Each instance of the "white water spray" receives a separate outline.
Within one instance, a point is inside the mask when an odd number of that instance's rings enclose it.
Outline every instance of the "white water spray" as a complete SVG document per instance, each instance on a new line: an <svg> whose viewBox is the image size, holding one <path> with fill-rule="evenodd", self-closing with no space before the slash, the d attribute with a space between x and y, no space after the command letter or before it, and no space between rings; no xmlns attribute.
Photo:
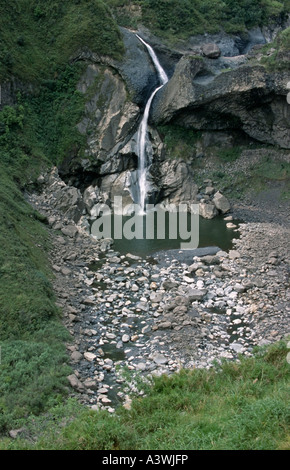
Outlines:
<svg viewBox="0 0 290 470"><path fill-rule="evenodd" d="M147 191L147 172L149 164L146 149L147 132L149 115L152 102L154 97L159 90L168 82L168 78L164 70L160 64L158 59L154 51L151 46L144 41L141 37L136 34L137 38L145 45L148 51L156 69L158 73L161 85L156 88L151 95L146 105L144 113L138 132L138 170L139 176L138 180L139 192L139 204L143 213L145 212L145 207Z"/></svg>

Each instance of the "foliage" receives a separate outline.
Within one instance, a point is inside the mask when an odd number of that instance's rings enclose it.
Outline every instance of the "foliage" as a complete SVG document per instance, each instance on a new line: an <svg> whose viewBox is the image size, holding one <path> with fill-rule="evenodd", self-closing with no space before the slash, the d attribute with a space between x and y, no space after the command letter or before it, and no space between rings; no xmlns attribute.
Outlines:
<svg viewBox="0 0 290 470"><path fill-rule="evenodd" d="M290 48L290 27L279 33L273 42L268 45L264 46L261 52L264 54L261 60L261 63L271 70L275 69L278 70L289 70L290 68L289 52ZM269 56L268 54L269 48L271 50Z"/></svg>
<svg viewBox="0 0 290 470"><path fill-rule="evenodd" d="M105 3L100 0L19 0L12 2L0 1L1 14L0 23L0 81L12 83L11 105L0 108L0 335L2 358L0 370L0 431L6 431L31 413L35 415L46 410L67 393L68 357L65 350L65 341L71 340L67 330L62 326L52 287L52 274L48 266L49 239L44 226L45 219L26 203L21 190L38 176L42 169L62 161L69 155L81 154L86 138L78 133L75 125L81 120L85 97L78 92L76 86L86 63L72 60L80 51L88 48L101 55L120 57L123 51L123 46L118 29Z"/></svg>
<svg viewBox="0 0 290 470"><path fill-rule="evenodd" d="M255 26L262 26L269 23L273 18L278 17L285 18L290 8L289 1L284 2L275 0L158 0L129 1L119 0L109 0L108 4L116 15L118 20L125 21L126 11L131 11L133 5L141 6L142 10L142 17L136 19L144 24L151 30L162 37L171 41L182 38L185 39L194 34L215 33L222 29L229 33L236 33ZM128 21L132 21L132 15L127 15ZM129 22L126 26L130 26Z"/></svg>
<svg viewBox="0 0 290 470"><path fill-rule="evenodd" d="M177 374L155 378L151 387L146 390L146 398L134 398L130 412L120 407L113 416L106 412L98 412L87 410L74 411L74 420L61 429L50 422L35 445L19 440L11 444L10 448L50 450L145 450L275 450L286 445L290 421L290 412L288 400L289 374L289 365L286 360L287 354L286 342L282 341L267 348L256 349L252 358L241 357L239 362L224 361L210 369L183 370Z"/></svg>
<svg viewBox="0 0 290 470"><path fill-rule="evenodd" d="M217 153L219 158L222 160L227 162L234 161L240 157L241 153L241 149L238 147L234 147L230 148L226 148L220 149Z"/></svg>
<svg viewBox="0 0 290 470"><path fill-rule="evenodd" d="M29 206L25 203L21 193L11 176L19 171L19 161L8 166L0 161L0 325L0 339L1 355L0 378L0 431L5 430L9 427L14 426L18 419L31 413L39 413L48 406L48 397L53 401L64 389L64 374L67 370L64 365L66 361L64 341L69 340L69 335L60 322L60 313L56 306L51 284L52 276L48 267L47 254L49 243L46 232L40 221L41 217ZM15 158L19 157L16 149Z"/></svg>
<svg viewBox="0 0 290 470"><path fill-rule="evenodd" d="M254 175L264 180L271 180L290 181L290 163L283 161L273 161L270 157L265 157L255 168L253 172Z"/></svg>
<svg viewBox="0 0 290 470"><path fill-rule="evenodd" d="M117 27L105 3L100 0L49 0L45 1L39 0L19 0L15 2L6 2L6 0L0 0L1 17L0 22L0 80L12 75L21 79L35 82L41 78L54 76L55 68L63 65L84 49L89 49L101 55L108 55L119 58L123 52L123 44Z"/></svg>
<svg viewBox="0 0 290 470"><path fill-rule="evenodd" d="M2 358L0 372L0 429L3 431L24 419L30 414L38 415L57 403L62 395L66 395L68 391L66 376L71 370L66 364L67 360L65 350L61 345L49 344L44 341L39 342L30 340L28 341L6 341L1 343L1 356Z"/></svg>
<svg viewBox="0 0 290 470"><path fill-rule="evenodd" d="M77 83L85 65L84 63L77 62L58 68L55 79L41 81L35 94L21 98L26 111L27 121L25 132L28 136L29 129L33 128L37 138L37 145L49 160L53 163L60 163L70 154L81 154L86 144L85 136L81 135L76 128L77 123L81 120L84 110L84 105L85 95L77 91Z"/></svg>
<svg viewBox="0 0 290 470"><path fill-rule="evenodd" d="M166 147L167 156L171 158L180 158L184 160L190 160L194 156L196 143L200 136L200 132L191 129L187 129L183 127L178 125L168 124L169 125L159 126L158 130Z"/></svg>

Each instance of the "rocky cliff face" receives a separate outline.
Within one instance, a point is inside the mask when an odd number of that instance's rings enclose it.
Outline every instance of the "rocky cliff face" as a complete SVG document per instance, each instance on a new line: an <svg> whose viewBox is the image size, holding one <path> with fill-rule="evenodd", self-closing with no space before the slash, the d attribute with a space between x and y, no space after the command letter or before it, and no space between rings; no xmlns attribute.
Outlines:
<svg viewBox="0 0 290 470"><path fill-rule="evenodd" d="M170 123L177 124L185 128L201 130L203 145L217 143L223 134L232 144L239 132L256 141L273 145L285 149L290 149L290 109L286 99L289 76L288 71L271 72L261 65L251 50L255 44L261 44L272 38L274 32L253 31L242 37L231 38L227 36L192 38L186 47L182 44L177 50L171 50L143 29L143 37L151 42L170 78L169 82L155 97L152 108L149 132L153 164L150 173L150 202L167 204L200 201L190 165L183 161L170 158L155 125ZM88 67L77 88L86 95L86 105L83 119L78 126L78 130L87 137L87 149L84 158L73 158L63 164L59 171L65 181L78 187L83 191L87 188L93 201L87 211L92 217L94 205L100 202L110 203L115 195L123 196L125 205L133 202L132 182L136 179L137 157L137 130L147 99L158 84L157 74L146 50L133 32L122 29L126 52L122 61L99 57L90 52L83 53L77 58L88 62ZM207 200L203 212L203 217L212 217L220 211L212 201L210 208Z"/></svg>
<svg viewBox="0 0 290 470"><path fill-rule="evenodd" d="M287 86L289 75L287 71L282 71L278 73L270 73L261 65L251 65L248 61L232 69L214 73L207 60L190 56L184 56L177 65L174 75L166 87L162 89L155 103L153 115L154 123L174 122L186 127L202 130L242 130L252 138L258 141L289 149L290 145L289 127L290 123L290 110L286 100Z"/></svg>
<svg viewBox="0 0 290 470"><path fill-rule="evenodd" d="M115 195L122 196L125 205L133 202L133 184L137 177L136 170L138 164L137 147L137 132L143 110L149 96L159 83L155 69L146 50L134 33L122 29L126 49L126 53L122 61L116 61L98 57L91 53L82 54L78 59L87 60L88 66L78 85L78 90L86 96L86 102L84 116L78 127L79 132L87 137L87 144L86 155L82 158L70 158L61 165L60 174L68 183L79 187L83 190L88 187L93 188L94 197L98 196L94 203L103 202L110 203ZM151 182L149 192L150 202L155 203L165 199L167 203L191 202L196 194L196 189L190 169L186 163L173 161L164 162L164 146L157 131L153 128L149 128L150 144L153 162L150 178Z"/></svg>

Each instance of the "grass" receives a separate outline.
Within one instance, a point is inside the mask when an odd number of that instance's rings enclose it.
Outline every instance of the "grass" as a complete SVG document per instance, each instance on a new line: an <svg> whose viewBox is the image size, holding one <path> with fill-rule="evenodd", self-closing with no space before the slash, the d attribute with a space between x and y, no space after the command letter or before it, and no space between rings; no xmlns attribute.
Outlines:
<svg viewBox="0 0 290 470"><path fill-rule="evenodd" d="M290 42L290 26L288 28L279 33L273 42L263 47L261 52L264 54L260 62L270 71L275 70L289 70L290 66L289 58ZM266 55L270 49L274 49L274 53L272 50L270 55Z"/></svg>
<svg viewBox="0 0 290 470"><path fill-rule="evenodd" d="M83 50L91 50L99 54L120 58L123 53L123 45L119 31L104 1L98 0L48 0L44 2L40 0L18 0L14 2L8 2L0 0L1 15L0 22L0 79L6 79L11 75L23 81L37 83L40 79L49 78L54 78L58 67L68 62Z"/></svg>
<svg viewBox="0 0 290 470"><path fill-rule="evenodd" d="M130 412L120 407L113 416L106 412L99 412L73 407L70 413L72 419L68 420L68 412L65 426L58 427L47 417L48 421L35 446L24 439L19 439L14 442L2 441L2 447L9 448L47 450L180 450L273 450L281 448L288 448L290 419L289 396L289 365L287 361L287 345L284 340L269 347L256 349L252 358L241 357L239 362L223 362L210 370L184 370L177 374L155 378L152 386L148 386L145 398L134 398Z"/></svg>
<svg viewBox="0 0 290 470"><path fill-rule="evenodd" d="M142 0L138 1L124 0L109 0L108 3L120 24L129 27L137 27L138 23L142 23L158 36L172 43L180 39L187 39L192 35L208 33L216 33L223 30L229 33L240 33L253 27L266 25L276 18L285 18L290 9L290 1L264 0L160 0ZM141 14L136 10L134 6L141 8Z"/></svg>
<svg viewBox="0 0 290 470"><path fill-rule="evenodd" d="M231 162L236 160L240 157L241 153L241 151L240 147L234 147L230 148L226 148L220 149L217 153L219 159L226 162Z"/></svg>
<svg viewBox="0 0 290 470"><path fill-rule="evenodd" d="M37 415L59 399L60 395L66 395L68 390L65 378L69 371L65 342L70 340L70 336L61 323L61 312L57 309L51 284L52 278L47 259L49 240L41 218L31 207L26 204L18 187L9 174L9 168L0 163L0 331L1 362L0 369L0 432L4 432L14 427L22 419L33 413Z"/></svg>
<svg viewBox="0 0 290 470"><path fill-rule="evenodd" d="M46 221L24 201L23 190L45 168L82 155L85 145L84 137L77 132L75 127L82 115L85 97L76 91L76 84L84 69L85 64L72 60L83 49L89 49L99 54L119 58L124 50L117 27L105 3L99 0L38 0L0 1L0 83L13 79L17 89L14 105L2 108L0 112L0 341L1 353L0 376L0 434L6 437L9 430L21 427L29 428L28 433L41 436L33 447L31 441L1 439L0 448L140 449L211 448L270 448L287 447L289 442L286 431L287 410L285 393L288 370L282 360L286 345L277 346L279 360L274 365L273 356L260 356L245 365L228 364L218 371L185 371L170 378L157 378L144 400L136 399L130 412L120 408L115 416L89 411L71 400L66 401L69 391L66 377L70 372L65 346L70 337L61 322L61 313L56 306L52 286L52 275L48 262L50 242L46 228ZM198 136L174 125L162 129L166 143L173 156L189 159ZM289 178L289 167L274 167L269 163L269 167L257 168L257 178L280 177ZM149 2L142 2L144 21L159 20L153 4L149 15ZM175 12L176 2L170 0L168 4L169 26ZM175 37L182 34L177 16L177 29L168 32ZM188 34L191 25L186 21L184 34ZM280 2L266 2L265 5L275 4L280 10ZM199 24L205 25L204 18Z"/></svg>
<svg viewBox="0 0 290 470"><path fill-rule="evenodd" d="M239 168L239 160L243 161L244 156L243 152L248 150L242 145L236 147L219 149L215 147L208 149L210 155L205 155L204 162L200 159L191 163L195 174L195 182L201 186L205 177L204 169L204 165L210 157L212 162L211 169L206 169L206 177L214 182L214 185L220 189L229 199L234 200L240 199L248 194L254 195L259 193L269 187L269 183L278 182L282 182L281 199L290 199L290 165L285 160L277 158L273 159L268 155L262 155L263 148L269 150L270 147L257 146L257 151L260 147L261 157L257 163L251 164L242 171ZM237 162L237 169L235 169L235 162Z"/></svg>
<svg viewBox="0 0 290 470"><path fill-rule="evenodd" d="M82 116L85 97L76 91L76 85L85 68L85 62L72 61L85 47L102 56L121 57L123 46L117 26L104 2L97 0L49 0L45 2L39 0L7 2L0 0L1 15L0 22L0 83L13 80L14 86L13 105L1 107L0 112L0 340L1 354L0 377L0 434L5 433L27 421L29 416L38 416L65 399L69 391L67 377L71 371L65 345L71 338L61 321L61 312L56 306L52 285L53 276L49 266L48 257L50 242L46 228L46 220L26 203L23 192L28 183L34 182L41 171L66 159L81 155L85 144L85 137L80 135L75 128Z"/></svg>
<svg viewBox="0 0 290 470"><path fill-rule="evenodd" d="M166 147L167 156L170 158L179 158L185 160L190 160L194 157L196 144L200 136L200 132L190 129L186 129L178 125L168 124L169 125L159 126L158 131Z"/></svg>

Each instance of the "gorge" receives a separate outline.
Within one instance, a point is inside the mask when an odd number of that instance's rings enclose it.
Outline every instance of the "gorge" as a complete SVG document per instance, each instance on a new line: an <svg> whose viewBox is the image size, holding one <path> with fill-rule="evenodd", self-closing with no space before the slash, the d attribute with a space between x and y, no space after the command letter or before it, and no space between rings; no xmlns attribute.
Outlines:
<svg viewBox="0 0 290 470"><path fill-rule="evenodd" d="M214 0L215 12L210 1L170 0L150 1L60 0L0 2L2 15L0 33L0 369L0 448L60 447L105 449L151 448L275 448L287 445L287 345L289 340L290 142L289 72L289 2ZM181 249L194 214L194 206L199 207L197 248ZM161 231L154 225L159 209L164 221ZM134 205L139 207L143 229L139 232ZM44 433L54 435L49 444ZM179 218L174 210L183 207Z"/></svg>
<svg viewBox="0 0 290 470"><path fill-rule="evenodd" d="M272 334L279 336L286 329L287 317L281 313L286 307L285 301L280 301L278 310L273 303L273 298L287 296L284 283L287 276L287 259L275 244L275 251L268 256L267 240L258 240L265 229L271 247L280 230L282 239L289 231L287 216L289 206L285 203L285 218L279 222L283 227L255 224L255 220L265 222L260 211L257 219L252 218L251 209L240 210L238 200L230 205L228 199L215 187L216 181L208 178L212 171L210 166L193 171L186 161L164 158L165 146L160 150L156 144L161 139L148 117L151 109L155 122L173 112L171 99L182 102L182 110L177 113L181 120L198 116L193 104L187 104L187 94L192 98L196 94L212 109L201 91L225 82L230 83L229 92L230 105L223 105L226 113L232 112L230 106L247 109L248 114L252 106L263 112L264 92L258 94L259 103L253 99L255 87L263 87L269 81L251 81L253 72L244 65L245 57L236 59L233 71L221 73L218 65L214 75L210 69L212 61L184 55L179 61L169 80L159 72L156 80L156 59L154 55L153 68L147 95L144 100L144 113L133 114L131 108L129 118L133 121L138 115L138 126L129 125L129 135L116 148L116 141L111 142L116 152L112 159L103 162L97 174L94 161L81 162L83 172L95 173L95 181L84 189L71 186L81 168L79 162L69 175L60 170L67 184L60 179L57 171L43 176L40 182L41 195L30 200L34 207L46 214L50 225L69 237L62 242L63 259L71 258L66 252L72 250L78 260L78 247L83 236L90 233L90 224L97 220L100 204L112 204L114 195L123 195L126 206L138 201L144 210L147 193L153 195L159 185L159 201L165 209L172 203L199 201L202 218L199 249L185 254L178 244L162 244L133 240L96 239L89 251L89 265L75 278L75 269L71 260L62 264L55 259L54 266L60 285L63 269L69 269L68 282L72 285L86 282L85 297L76 297L73 305L60 300L67 312L68 327L78 343L70 349L75 371L70 380L77 393L81 393L82 400L94 408L102 407L113 413L120 402L130 407L129 389L122 390L123 376L118 371L128 367L131 372L131 391L137 391L136 378L178 371L180 367L210 368L217 358L237 359L240 353L250 357L255 344L267 344ZM217 114L209 115L203 136L198 135L199 145L194 141L193 145L200 152L201 141L206 153L221 146L231 150L235 137L244 149L237 160L223 161L223 169L233 172L249 174L253 164L257 165L268 151L274 160L288 162L287 104L278 98L284 119L279 119L279 131L284 140L281 149L270 150L254 145L250 135L231 128L237 123ZM121 97L110 94L110 102L103 109L105 126L99 145L108 129L108 121L113 122L112 103ZM158 165L164 167L164 175L155 184L155 189L148 184ZM140 50L133 32L122 30L129 44L134 43L133 54ZM77 232L66 230L66 224L71 225L69 218L63 225L61 213L74 218ZM260 308L264 311L277 310L276 314L260 325L261 317ZM132 190L131 175L138 175L138 170L141 174L139 181L140 189ZM214 93L216 103L223 99L227 102L222 88ZM121 120L118 113L117 125L109 128L118 136ZM92 102L106 102L99 89ZM270 298L264 290L266 277L270 285ZM243 82L243 72L251 92L251 102L247 96L249 91ZM195 181L199 170L203 180L198 187ZM105 82L112 79L109 69L104 72ZM201 107L199 123L207 121ZM90 73L99 74L98 68L89 66ZM103 155L100 149L94 150L99 159ZM247 225L238 218L246 214ZM212 157L208 154L200 159L210 161ZM287 74L283 72L279 77L283 82ZM211 129L214 116L217 129ZM198 91L187 91L191 85ZM259 296L266 301L257 302ZM272 275L277 280L272 285ZM60 250L56 248L57 258Z"/></svg>

